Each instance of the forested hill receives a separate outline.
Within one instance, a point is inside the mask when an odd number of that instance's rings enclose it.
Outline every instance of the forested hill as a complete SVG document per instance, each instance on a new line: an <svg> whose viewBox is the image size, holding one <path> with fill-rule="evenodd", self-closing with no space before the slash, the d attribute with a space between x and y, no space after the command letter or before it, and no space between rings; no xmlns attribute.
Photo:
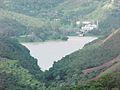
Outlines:
<svg viewBox="0 0 120 90"><path fill-rule="evenodd" d="M74 53L73 53L70 55L68 55L61 60L55 63L54 64L52 68L48 71L45 73L46 77L45 77L48 82L49 80L48 84L55 86L60 86L67 87L65 86L71 87L72 85L74 86L78 85L78 86L92 79L93 79L97 78L97 74L98 76L101 72L105 71L103 74L106 73L110 73L117 72L115 73L119 72L120 69L119 68L120 56L119 58L120 52L120 30L118 30L114 32L106 38L104 39L100 39L91 43L90 44L85 46L82 50L79 50ZM112 68L110 69L109 69L106 71L105 70L110 67ZM86 90L91 90L93 89L85 89ZM94 89L93 90L97 90L98 89ZM105 89L101 89L99 90L103 90ZM103 88L105 88L104 85ZM83 89L81 89L81 90L85 90ZM79 90L78 88L77 90ZM109 83L109 80L108 81Z"/></svg>
<svg viewBox="0 0 120 90"><path fill-rule="evenodd" d="M120 25L120 0L0 0L0 90L119 90L120 88L120 58L120 29L119 31ZM99 21L99 29L89 33L89 35L102 35L104 36L84 46L84 48L64 57L59 61L54 63L53 67L49 70L44 72L41 71L37 64L37 60L30 55L30 51L19 43L17 40L27 42L41 41L52 40L56 40L60 39L65 40L69 39L65 36L72 35L76 35L75 33L80 30L80 26L76 26L76 21ZM109 35L105 37L104 35Z"/></svg>
<svg viewBox="0 0 120 90"><path fill-rule="evenodd" d="M77 34L75 32L79 31L80 28L76 25L76 21L98 21L99 23L99 30L92 32L91 33L95 35L102 35L107 34L111 32L111 30L116 29L120 27L120 24L119 19L120 21L119 12L119 0L114 0L114 2L113 2L110 0L83 0L85 1L81 0L0 0L0 25L1 23L3 27L4 26L9 30L10 30L8 35L12 36L16 38L21 41L41 41L61 39L67 40L66 36L69 35L73 35Z"/></svg>
<svg viewBox="0 0 120 90"><path fill-rule="evenodd" d="M59 24L57 25L56 26L56 22L52 22L47 18L49 17L45 18L40 14L42 14L40 10L36 8L47 7L45 8L49 9L49 4L43 5L43 3L45 4L45 2L41 0L20 0L22 1L16 0L0 0L0 24L5 27L9 30L8 35L18 39L20 41L30 42L37 41L42 41L51 40L62 39L67 40L63 31L58 28ZM31 15L30 12L34 14L35 15ZM37 15L36 13L37 11Z"/></svg>
<svg viewBox="0 0 120 90"><path fill-rule="evenodd" d="M30 50L28 50L23 46L19 44L16 40L9 39L5 37L1 37L0 35L0 90L44 90L45 87L43 82L41 81L41 77L43 73L40 69L37 64L37 60L35 59L31 56L30 57L29 51Z"/></svg>

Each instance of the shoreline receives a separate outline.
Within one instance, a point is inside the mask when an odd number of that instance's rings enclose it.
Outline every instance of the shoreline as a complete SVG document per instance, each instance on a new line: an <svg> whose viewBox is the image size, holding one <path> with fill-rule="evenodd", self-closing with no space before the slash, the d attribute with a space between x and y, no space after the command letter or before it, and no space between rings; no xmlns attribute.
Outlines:
<svg viewBox="0 0 120 90"><path fill-rule="evenodd" d="M43 71L48 70L50 70L48 69L52 67L54 62L56 62L60 60L64 57L73 53L80 49L81 49L87 44L97 39L97 37L81 37L71 36L73 37L69 37L68 41L55 41L41 42L25 43L20 43L30 50L30 54L35 58L38 60L38 65L41 69Z"/></svg>

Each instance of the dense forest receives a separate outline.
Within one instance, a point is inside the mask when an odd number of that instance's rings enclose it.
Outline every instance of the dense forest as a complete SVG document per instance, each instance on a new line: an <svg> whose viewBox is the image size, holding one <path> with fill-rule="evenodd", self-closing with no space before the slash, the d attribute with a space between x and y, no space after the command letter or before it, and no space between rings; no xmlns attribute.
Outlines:
<svg viewBox="0 0 120 90"><path fill-rule="evenodd" d="M120 12L120 1L118 0L76 0L0 0L0 90L120 90L120 16L119 18ZM51 40L67 40L69 35L76 35L76 33L81 27L76 25L76 21L99 21L99 29L88 33L88 35L103 36L96 40L84 46L84 48L64 57L59 61L54 63L52 68L43 72L37 64L37 59L36 59L30 55L30 51L24 46L19 43L22 42L33 42Z"/></svg>

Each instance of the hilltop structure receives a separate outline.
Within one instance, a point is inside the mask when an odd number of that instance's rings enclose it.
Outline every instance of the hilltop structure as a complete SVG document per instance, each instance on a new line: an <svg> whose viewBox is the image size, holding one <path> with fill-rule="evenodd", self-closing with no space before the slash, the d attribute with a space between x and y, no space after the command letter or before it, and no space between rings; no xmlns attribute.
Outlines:
<svg viewBox="0 0 120 90"><path fill-rule="evenodd" d="M94 30L98 29L98 21L94 22L96 21L84 21L80 24L82 24L79 32L76 33L80 36L83 36L87 33L93 30Z"/></svg>
<svg viewBox="0 0 120 90"><path fill-rule="evenodd" d="M86 32L87 30L87 32L97 28L99 26L97 24L99 23L95 24L94 22L89 21L86 21L82 22L81 32L82 30L82 32Z"/></svg>

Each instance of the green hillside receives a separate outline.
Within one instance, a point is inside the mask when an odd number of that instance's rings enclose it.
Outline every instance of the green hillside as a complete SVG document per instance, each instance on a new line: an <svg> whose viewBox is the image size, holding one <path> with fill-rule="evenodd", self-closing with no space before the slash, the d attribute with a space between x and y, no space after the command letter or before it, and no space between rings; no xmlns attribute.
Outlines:
<svg viewBox="0 0 120 90"><path fill-rule="evenodd" d="M104 64L107 63L114 59L115 58L120 54L120 40L119 42L120 34L120 30L116 30L118 31L114 32L109 36L105 39L101 41L102 40L99 40L90 44L91 45L87 45L81 50L79 50L72 54L65 57L61 60L55 63L54 64L52 68L50 68L50 70L45 73L46 77L45 77L48 82L49 80L48 84L52 85L63 86L78 85L84 82L96 77L99 73L103 71L111 65L115 63L113 63L109 65ZM90 69L91 71L88 70Z"/></svg>
<svg viewBox="0 0 120 90"><path fill-rule="evenodd" d="M57 27L53 27L53 26L49 24L51 23L47 24L49 23L43 19L39 18L34 18L36 17L29 16L22 14L10 11L7 11L2 9L1 11L0 9L0 24L2 27L6 27L4 28L9 32L5 33L9 35L8 36L16 38L20 41L30 42L37 41L53 40L60 39L64 38L65 36L62 32L64 31L60 31Z"/></svg>
<svg viewBox="0 0 120 90"><path fill-rule="evenodd" d="M110 73L101 77L98 79L94 81L91 81L83 85L80 85L76 87L72 86L74 87L70 86L72 87L63 87L60 89L57 90L119 90L120 88L120 72L116 72L114 73Z"/></svg>
<svg viewBox="0 0 120 90"><path fill-rule="evenodd" d="M62 39L67 36L70 35L76 35L75 32L76 32L80 29L77 25L76 27L76 21L98 21L99 23L99 30L91 32L94 35L105 35L109 33L114 29L114 30L119 28L120 26L120 24L119 19L120 21L119 12L119 6L118 6L115 4L119 2L119 0L115 0L115 3L110 2L110 1L103 0L97 1L99 0L84 0L86 1L80 0L66 0L68 1L62 0L36 0L26 0L28 1L20 0L1 0L0 3L0 24L1 24L7 28L9 30L10 34L14 35L19 41L31 42L34 41L42 41L51 40ZM35 34L39 32L39 36L38 34Z"/></svg>
<svg viewBox="0 0 120 90"><path fill-rule="evenodd" d="M18 60L14 60L4 59L6 58L2 59L1 57L0 62L0 90L41 90L45 89L45 87L43 83L37 80L33 77L34 76L30 74L28 70L24 68L19 64Z"/></svg>
<svg viewBox="0 0 120 90"><path fill-rule="evenodd" d="M9 39L6 37L1 37L0 35L0 90L45 90L45 88L44 83L43 83L41 78L42 78L43 73L37 65L37 60L33 58L30 54L29 50L27 49L16 41L16 40Z"/></svg>
<svg viewBox="0 0 120 90"><path fill-rule="evenodd" d="M110 0L0 0L0 90L120 90L120 31L120 0L114 0L114 3ZM81 22L86 21L98 21L98 30L93 31L88 33L87 35L104 36L84 46L84 48L64 57L60 60L54 63L53 67L49 70L44 72L41 70L37 64L37 60L30 55L30 51L25 47L18 42L34 42L52 40L68 40L67 36L72 35L76 35L76 32L80 30L81 24L78 27L76 24L76 20Z"/></svg>
<svg viewBox="0 0 120 90"><path fill-rule="evenodd" d="M5 37L0 37L0 47L1 45L0 50L0 57L5 58L12 60L19 60L19 64L26 69L28 69L31 74L35 75L36 78L41 76L38 74L43 72L40 70L40 69L37 65L37 60L35 59L31 56L30 55L30 51L20 44L15 40L9 39Z"/></svg>
<svg viewBox="0 0 120 90"><path fill-rule="evenodd" d="M41 20L41 19L28 16L27 16L23 14L12 12L10 11L0 10L0 19L11 19L16 21L20 23L25 26L29 27L32 26L30 27L34 27L38 28L43 26L44 24L45 26L45 21Z"/></svg>
<svg viewBox="0 0 120 90"><path fill-rule="evenodd" d="M59 30L59 29L58 25L53 24L57 22L48 21L50 20L42 17L44 16L38 17L37 18L38 13L37 14L36 16L34 15L26 14L28 12L32 12L28 10L32 10L33 7L33 11L35 15L35 11L36 10L40 13L38 9L34 8L36 7L36 4L34 4L34 0L32 2L31 0L27 1L21 0L23 1L15 0L3 0L5 1L0 1L1 2L0 5L0 24L2 24L2 26L6 27L7 31L8 29L9 35L13 36L19 40L20 41L30 42L37 41L42 41L51 40L62 39L66 38L64 34L62 32L64 31ZM37 0L37 3L39 6L43 4L41 3L45 3L44 1L40 1L39 3ZM48 3L46 6L49 5ZM23 8L21 7L22 5L23 7Z"/></svg>

